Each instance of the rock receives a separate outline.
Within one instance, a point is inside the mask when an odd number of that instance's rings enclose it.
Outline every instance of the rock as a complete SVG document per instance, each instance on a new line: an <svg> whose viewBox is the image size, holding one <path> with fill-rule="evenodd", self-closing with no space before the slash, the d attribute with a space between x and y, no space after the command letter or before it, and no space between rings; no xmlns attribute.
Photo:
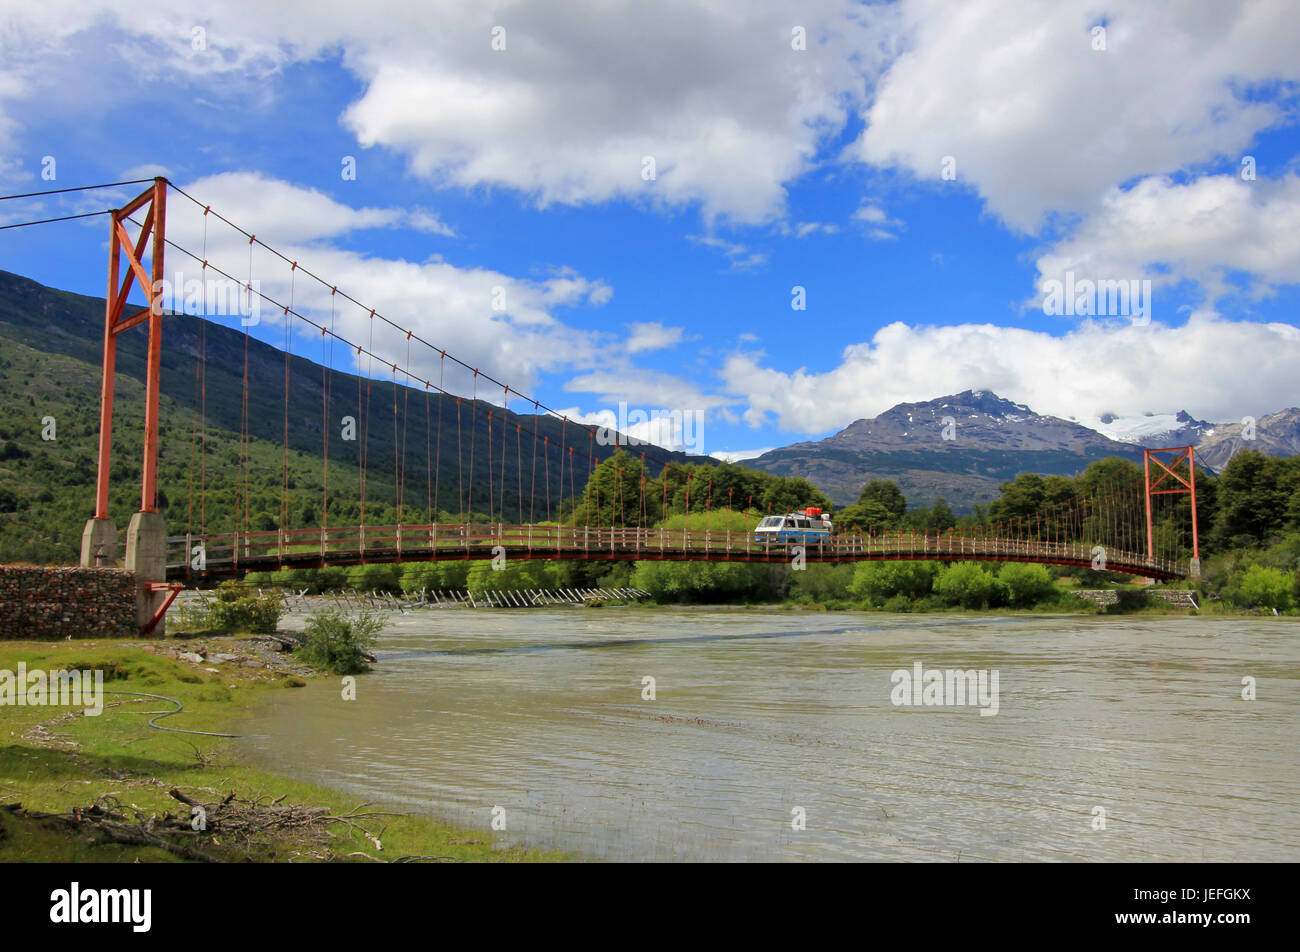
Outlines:
<svg viewBox="0 0 1300 952"><path fill-rule="evenodd" d="M175 656L180 660L196 664L202 664L205 660L202 655L192 652L180 652Z"/></svg>

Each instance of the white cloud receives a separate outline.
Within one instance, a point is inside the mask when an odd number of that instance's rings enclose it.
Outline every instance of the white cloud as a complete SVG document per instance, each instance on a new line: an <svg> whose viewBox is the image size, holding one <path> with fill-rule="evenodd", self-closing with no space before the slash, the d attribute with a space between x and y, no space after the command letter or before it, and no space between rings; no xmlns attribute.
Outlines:
<svg viewBox="0 0 1300 952"><path fill-rule="evenodd" d="M659 350L674 346L682 341L684 332L682 327L667 327L658 322L640 322L631 325L631 331L626 344L626 353L631 354L647 351Z"/></svg>
<svg viewBox="0 0 1300 952"><path fill-rule="evenodd" d="M240 171L213 175L182 187L196 199L212 206L227 218L246 228L255 225L262 239L273 246L278 243L310 241L334 237L364 229L407 227L428 233L449 234L449 230L426 210L370 207L357 208L338 202L316 189L300 187L256 172Z"/></svg>
<svg viewBox="0 0 1300 952"><path fill-rule="evenodd" d="M867 236L874 240L896 240L898 236L897 231L904 227L904 222L898 219L891 218L879 205L865 203L854 212L852 218L856 221L864 223L867 227Z"/></svg>
<svg viewBox="0 0 1300 952"><path fill-rule="evenodd" d="M379 320L370 321L368 307L516 389L531 392L540 372L596 366L603 337L567 326L555 314L559 308L602 305L612 293L608 285L563 267L542 280L523 279L482 267L461 268L435 257L421 263L376 257L337 247L330 242L359 229L407 226L410 215L402 209L354 208L313 190L251 173L226 173L183 185L187 192L289 258L367 306L362 310L300 272L292 277L289 264L255 246L250 270L248 239L216 219L209 219L205 238L203 209L177 196L168 203L168 238L199 256L205 252L210 263L240 281L259 280L262 292L297 311L324 325L333 324L340 335L438 384L443 371L448 391L474 393L474 376L418 344L411 346L408 366L406 338ZM340 345L322 350L320 333L295 323L301 334L294 350L314 359L330 359L336 368L371 370L371 358L357 358ZM168 254L166 273L170 280L179 271L181 285L202 276L201 265L175 249ZM499 402L504 393L479 379L478 396ZM264 303L261 318L266 325L278 326L282 316Z"/></svg>
<svg viewBox="0 0 1300 952"><path fill-rule="evenodd" d="M629 407L625 404L615 409L600 409L588 412L572 407L557 412L574 422L599 428L595 438L612 442L615 431L638 442L626 444L630 453L638 453L638 444L649 444L641 448L648 451L650 446L662 447L670 450L701 454L706 431L705 414L700 410L684 411L655 407L647 408Z"/></svg>
<svg viewBox="0 0 1300 952"><path fill-rule="evenodd" d="M807 222L799 222L794 226L793 231L795 237L801 239L820 232L824 234L836 234L839 230L839 226L833 223L827 223L812 221Z"/></svg>
<svg viewBox="0 0 1300 952"><path fill-rule="evenodd" d="M49 0L8 12L0 26L0 151L8 146L7 102L40 100L43 112L83 109L149 97L149 82L182 82L223 98L236 95L263 102L276 93L266 78L293 64L336 55L364 88L340 119L363 147L382 146L405 156L414 174L434 182L513 189L544 206L624 199L672 207L698 205L710 221L719 216L741 222L766 222L783 215L787 183L808 169L823 139L842 128L868 74L882 61L872 25L891 14L862 9L850 0L808 0L795 15L781 0L751 0L747 3L617 0L597 5L575 0L525 4L506 0L446 0L423 4L378 0L363 5L237 0L200 11L184 0L162 0L144 9L108 0ZM792 28L806 30L807 51L792 50ZM491 46L493 27L505 28L506 49L495 52ZM642 178L646 155L655 160L655 179ZM202 30L203 49L194 49L195 30Z"/></svg>
<svg viewBox="0 0 1300 952"><path fill-rule="evenodd" d="M851 154L878 165L902 167L922 179L975 188L992 211L1014 227L1033 233L1048 212L1088 212L1110 187L1140 175L1167 173L1221 156L1238 157L1258 132L1283 119L1281 107L1246 94L1251 83L1300 78L1300 57L1295 56L1295 37L1300 34L1300 6L1288 0L1216 0L1194 3L1132 2L1111 11L1091 0L977 0L956 4L925 0L904 0L900 7L902 51L878 86L865 118L868 125ZM1106 50L1093 50L1090 30L1105 13ZM944 156L955 159L955 183L940 180Z"/></svg>
<svg viewBox="0 0 1300 952"><path fill-rule="evenodd" d="M775 447L765 447L757 449L726 451L716 451L711 453L710 456L723 462L733 463L756 458L770 451Z"/></svg>
<svg viewBox="0 0 1300 952"><path fill-rule="evenodd" d="M1224 293L1226 272L1239 270L1255 277L1254 294L1267 293L1278 285L1300 281L1300 175L1293 173L1277 180L1244 181L1237 175L1207 176L1182 185L1160 177L1145 178L1128 190L1111 189L1098 213L1086 219L1074 233L1037 259L1039 292L1046 280L1061 280L1068 270L1078 278L1119 280L1149 277L1157 284L1191 280L1207 288L1212 296Z"/></svg>
<svg viewBox="0 0 1300 952"><path fill-rule="evenodd" d="M147 163L127 169L120 173L120 179L125 180L134 180L151 178L162 176L170 179L174 173L167 166L151 163Z"/></svg>
<svg viewBox="0 0 1300 952"><path fill-rule="evenodd" d="M565 389L571 392L584 392L596 394L598 402L615 409L621 401L632 407L655 408L684 412L708 412L736 401L715 393L706 393L692 380L659 371L636 368L627 363L609 369L605 367L574 377L565 384Z"/></svg>
<svg viewBox="0 0 1300 952"><path fill-rule="evenodd" d="M784 185L807 169L822 137L844 125L848 99L861 91L860 61L873 59L862 16L845 0L818 0L802 5L796 17L778 0L756 0L742 5L674 0L648 5L630 0L597 5L572 1L529 6L466 0L423 15L406 9L396 17L402 33L381 42L353 42L349 63L367 84L363 96L347 110L343 120L363 145L383 145L407 155L416 175L466 186L501 186L534 196L539 204L600 202L618 198L677 206L699 203L707 219L722 216L741 222L763 222L781 216L785 202ZM809 49L801 53L790 48L794 18L807 30ZM506 50L490 49L490 29L497 24L505 28ZM647 155L655 161L653 181L642 176Z"/></svg>
<svg viewBox="0 0 1300 952"><path fill-rule="evenodd" d="M743 272L756 270L768 261L768 256L765 252L754 251L748 246L742 243L732 242L709 235L686 235L688 241L719 251L729 260L729 271Z"/></svg>
<svg viewBox="0 0 1300 952"><path fill-rule="evenodd" d="M870 204L864 204L854 213L853 218L862 221L875 224L881 224L889 221L887 214L878 206Z"/></svg>
<svg viewBox="0 0 1300 952"><path fill-rule="evenodd" d="M1300 364L1300 329L1290 324L1233 322L1204 311L1193 315L1184 326L1085 323L1063 335L984 324L914 327L895 322L878 330L871 340L845 348L840 366L821 374L802 369L788 373L765 366L759 353L736 353L727 360L722 371L725 389L747 402L745 420L756 427L774 419L780 429L802 433L828 432L903 402L923 400L968 389L989 390L1041 412L1069 418L1186 409L1199 419L1232 419L1292 405L1295 401L1295 370Z"/></svg>

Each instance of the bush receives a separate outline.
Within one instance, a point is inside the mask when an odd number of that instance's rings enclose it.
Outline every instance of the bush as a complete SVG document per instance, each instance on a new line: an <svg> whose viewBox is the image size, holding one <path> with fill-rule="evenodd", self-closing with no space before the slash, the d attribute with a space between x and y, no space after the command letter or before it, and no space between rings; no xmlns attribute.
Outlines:
<svg viewBox="0 0 1300 952"><path fill-rule="evenodd" d="M649 592L658 602L676 602L699 603L750 601L772 598L776 591L772 581L773 571L764 563L724 562L719 563L639 561L631 578L633 586Z"/></svg>
<svg viewBox="0 0 1300 952"><path fill-rule="evenodd" d="M171 628L175 631L200 631L270 633L276 631L283 608L278 592L260 594L234 581L221 583L215 592L215 599L205 603L190 603L180 610Z"/></svg>
<svg viewBox="0 0 1300 952"><path fill-rule="evenodd" d="M423 590L446 589L465 589L469 571L475 563L467 560L449 560L441 561L404 563L401 567L400 586L406 593L415 593Z"/></svg>
<svg viewBox="0 0 1300 952"><path fill-rule="evenodd" d="M314 667L341 675L362 673L370 670L367 656L384 624L377 615L364 612L356 616L350 616L336 609L326 608L315 612L309 619L304 630L305 643L294 651L295 656Z"/></svg>
<svg viewBox="0 0 1300 952"><path fill-rule="evenodd" d="M1056 590L1050 573L1044 565L1009 562L1002 565L998 573L997 580L1003 595L1008 604L1019 607L1027 606L1046 599L1054 595Z"/></svg>
<svg viewBox="0 0 1300 952"><path fill-rule="evenodd" d="M1292 605L1292 592L1295 581L1289 573L1277 568L1272 568L1253 564L1245 573L1241 579L1238 591L1239 600L1248 605L1282 612Z"/></svg>
<svg viewBox="0 0 1300 952"><path fill-rule="evenodd" d="M270 633L276 630L282 610L282 604L278 593L259 594L243 587L238 582L225 582L218 587L216 600L211 607L211 617L214 628L224 631L245 631L253 633Z"/></svg>
<svg viewBox="0 0 1300 952"><path fill-rule="evenodd" d="M820 563L807 564L805 571L791 572L790 597L801 602L822 603L842 600L848 597L848 589L854 578L855 566L847 564L835 565Z"/></svg>
<svg viewBox="0 0 1300 952"><path fill-rule="evenodd" d="M401 588L400 582L401 566L394 564L384 564L372 563L352 567L347 570L346 581L347 585L356 590L368 592L372 591L399 592Z"/></svg>
<svg viewBox="0 0 1300 952"><path fill-rule="evenodd" d="M969 608L986 608L995 603L1000 592L997 580L992 573L971 562L959 562L947 566L941 570L934 583L934 590L949 604Z"/></svg>
<svg viewBox="0 0 1300 952"><path fill-rule="evenodd" d="M546 562L538 560L508 559L501 569L492 569L492 561L476 561L471 564L464 586L475 595L490 592L554 587L554 578Z"/></svg>
<svg viewBox="0 0 1300 952"><path fill-rule="evenodd" d="M861 562L856 567L847 590L854 596L872 604L880 604L899 596L910 599L921 598L931 593L935 572L934 563L923 561L888 561L884 562Z"/></svg>

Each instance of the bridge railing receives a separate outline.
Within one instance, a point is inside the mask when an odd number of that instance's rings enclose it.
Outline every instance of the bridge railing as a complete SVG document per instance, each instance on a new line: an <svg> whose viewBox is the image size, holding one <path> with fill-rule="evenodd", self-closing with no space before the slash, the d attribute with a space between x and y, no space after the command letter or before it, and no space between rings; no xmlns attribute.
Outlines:
<svg viewBox="0 0 1300 952"><path fill-rule="evenodd" d="M168 565L174 574L201 575L208 565L234 571L339 562L390 561L437 558L491 558L497 551L616 558L678 558L689 555L726 560L792 560L796 543L758 541L753 532L726 528L595 527L489 523L437 523L418 525L375 525L182 535L168 538ZM1012 539L966 534L934 534L892 531L874 533L839 533L802 544L804 557L811 561L893 558L931 558L1091 564L1094 548L1085 542ZM1185 574L1186 565L1170 560L1110 549L1106 564L1121 570L1136 568L1172 575Z"/></svg>

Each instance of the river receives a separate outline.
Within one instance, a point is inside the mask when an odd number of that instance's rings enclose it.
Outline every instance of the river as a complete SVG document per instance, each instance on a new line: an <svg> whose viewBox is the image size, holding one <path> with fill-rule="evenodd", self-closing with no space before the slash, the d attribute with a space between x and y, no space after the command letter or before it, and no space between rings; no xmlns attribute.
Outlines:
<svg viewBox="0 0 1300 952"><path fill-rule="evenodd" d="M433 610L390 616L373 673L357 677L356 700L343 700L338 678L320 678L301 690L276 692L241 743L248 759L269 769L483 830L504 822L504 841L607 860L1224 861L1300 859L1300 629L1295 619L1165 616L903 615L770 610L608 607L600 609ZM913 672L971 670L997 676L996 704L904 705L894 672ZM1243 699L1243 678L1253 678L1254 700Z"/></svg>

